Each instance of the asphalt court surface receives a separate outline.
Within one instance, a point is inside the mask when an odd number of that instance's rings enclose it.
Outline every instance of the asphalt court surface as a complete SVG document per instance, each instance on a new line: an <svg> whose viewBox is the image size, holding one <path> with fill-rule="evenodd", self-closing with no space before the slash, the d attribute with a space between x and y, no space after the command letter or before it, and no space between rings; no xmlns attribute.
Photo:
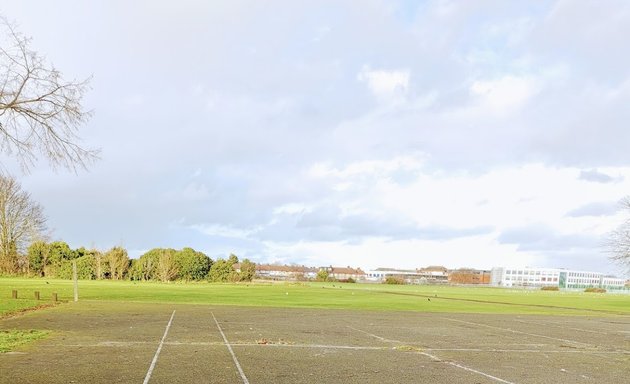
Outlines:
<svg viewBox="0 0 630 384"><path fill-rule="evenodd" d="M47 329L52 331L51 336L7 354L0 354L0 383L353 383L627 383L630 376L630 316L589 317L388 312L155 304L80 302L0 320L0 329Z"/></svg>

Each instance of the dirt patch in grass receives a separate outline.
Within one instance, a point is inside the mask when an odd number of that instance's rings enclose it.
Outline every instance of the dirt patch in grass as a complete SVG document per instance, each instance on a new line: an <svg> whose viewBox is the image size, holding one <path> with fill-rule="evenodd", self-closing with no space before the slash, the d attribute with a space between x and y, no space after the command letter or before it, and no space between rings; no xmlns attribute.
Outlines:
<svg viewBox="0 0 630 384"><path fill-rule="evenodd" d="M47 303L31 307L21 308L13 310L0 314L0 320L5 319L16 317L27 313L44 309L59 305L55 303Z"/></svg>
<svg viewBox="0 0 630 384"><path fill-rule="evenodd" d="M0 353L4 353L9 352L18 347L31 342L37 340L44 338L50 334L50 331L32 330L0 330Z"/></svg>

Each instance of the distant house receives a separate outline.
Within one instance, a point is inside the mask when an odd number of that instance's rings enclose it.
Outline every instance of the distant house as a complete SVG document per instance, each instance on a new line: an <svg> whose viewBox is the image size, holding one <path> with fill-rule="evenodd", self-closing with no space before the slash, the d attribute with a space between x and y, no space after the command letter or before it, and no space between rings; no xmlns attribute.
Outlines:
<svg viewBox="0 0 630 384"><path fill-rule="evenodd" d="M373 270L367 271L366 276L366 281L379 283L384 282L387 277L394 277L399 278L404 280L411 276L415 275L416 270L397 269L393 268L381 267Z"/></svg>
<svg viewBox="0 0 630 384"><path fill-rule="evenodd" d="M298 280L313 279L316 277L318 269L304 266L288 265L264 264L256 264L256 275L258 278L274 280Z"/></svg>
<svg viewBox="0 0 630 384"><path fill-rule="evenodd" d="M490 284L491 278L491 272L486 270L480 270L465 268L455 270L451 270L448 276L449 283L454 284Z"/></svg>
<svg viewBox="0 0 630 384"><path fill-rule="evenodd" d="M417 269L417 273L421 278L425 279L427 283L434 283L432 284L441 283L448 283L448 277L450 273L446 267L442 266L430 266L426 267Z"/></svg>
<svg viewBox="0 0 630 384"><path fill-rule="evenodd" d="M352 279L356 281L364 281L366 278L366 273L359 268L343 267L336 267L331 266L327 267L321 267L320 270L326 270L328 273L330 278L337 280L345 280Z"/></svg>

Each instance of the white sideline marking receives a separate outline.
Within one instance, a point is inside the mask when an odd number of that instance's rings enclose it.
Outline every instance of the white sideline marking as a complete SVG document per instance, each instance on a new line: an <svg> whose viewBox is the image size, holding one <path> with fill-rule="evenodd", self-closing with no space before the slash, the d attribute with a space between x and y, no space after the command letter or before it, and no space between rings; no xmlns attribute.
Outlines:
<svg viewBox="0 0 630 384"><path fill-rule="evenodd" d="M544 338L568 343L585 345L586 346L593 346L592 344L566 339L543 335L531 333L515 330L508 328L504 328L490 325L486 324L471 322L462 320L447 318L443 318L443 319L456 322L484 327L520 334L531 336Z"/></svg>
<svg viewBox="0 0 630 384"><path fill-rule="evenodd" d="M450 361L442 360L435 356L431 354L424 352L418 351L417 353L428 357L438 362L446 363L452 366L471 372L476 373L483 376L502 383L507 384L515 384L515 383L496 377L463 365ZM355 330L380 340L383 342L400 342L395 340L390 340L374 334L352 327L348 326L348 328Z"/></svg>
<svg viewBox="0 0 630 384"><path fill-rule="evenodd" d="M526 324L531 325L541 325L545 326L546 325L559 328L566 329L576 330L577 331L591 333L606 335L608 335L609 334L605 332L583 329L581 328L569 327L562 325L558 325L558 323L550 322L530 322L522 320L515 320L515 321Z"/></svg>
<svg viewBox="0 0 630 384"><path fill-rule="evenodd" d="M143 384L147 384L149 381L156 364L161 350L168 333L170 327L172 323L173 318L176 311L174 310L167 325L164 333L157 350L154 356L148 371L143 382Z"/></svg>
<svg viewBox="0 0 630 384"><path fill-rule="evenodd" d="M402 343L402 341L397 340L387 339L377 335L370 333L366 331L349 326L346 326L351 329L362 333L377 339L384 342L391 342Z"/></svg>
<svg viewBox="0 0 630 384"><path fill-rule="evenodd" d="M435 361L445 363L467 371L475 373L486 377L501 383L510 384L515 384L515 383L493 376L485 373L457 363L450 361L446 361L442 360L436 356L425 352L417 352L420 354L429 357Z"/></svg>
<svg viewBox="0 0 630 384"><path fill-rule="evenodd" d="M224 342L228 349L231 355L240 375L242 379L244 384L249 384L249 382L242 369L230 344L227 339L214 314L211 311L211 313L216 325L220 332L223 338Z"/></svg>
<svg viewBox="0 0 630 384"><path fill-rule="evenodd" d="M554 350L532 349L493 349L471 348L426 348L427 351L463 352L485 352L492 353L496 352L503 353L535 353L544 354L548 353L565 354L586 354L590 355L599 354L609 354L613 355L618 354L630 354L630 351L622 350L607 351L589 350Z"/></svg>

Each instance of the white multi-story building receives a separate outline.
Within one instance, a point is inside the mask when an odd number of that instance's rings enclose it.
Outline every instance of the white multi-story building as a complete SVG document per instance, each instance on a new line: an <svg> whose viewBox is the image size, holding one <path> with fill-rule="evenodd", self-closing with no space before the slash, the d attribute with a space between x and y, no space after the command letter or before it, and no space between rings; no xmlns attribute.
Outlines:
<svg viewBox="0 0 630 384"><path fill-rule="evenodd" d="M601 279L600 286L601 288L610 289L618 289L626 286L627 282L625 279L614 277L606 276Z"/></svg>
<svg viewBox="0 0 630 384"><path fill-rule="evenodd" d="M514 286L536 286L540 287L545 286L559 286L560 269L544 268L516 268L494 267L491 272L491 285L511 287Z"/></svg>
<svg viewBox="0 0 630 384"><path fill-rule="evenodd" d="M596 272L571 270L551 268L517 268L495 267L491 273L491 285L510 287L525 287L529 286L533 287L554 286L562 288L577 288L598 287L608 289L623 289L625 285L625 280L619 278L608 276L602 273Z"/></svg>

